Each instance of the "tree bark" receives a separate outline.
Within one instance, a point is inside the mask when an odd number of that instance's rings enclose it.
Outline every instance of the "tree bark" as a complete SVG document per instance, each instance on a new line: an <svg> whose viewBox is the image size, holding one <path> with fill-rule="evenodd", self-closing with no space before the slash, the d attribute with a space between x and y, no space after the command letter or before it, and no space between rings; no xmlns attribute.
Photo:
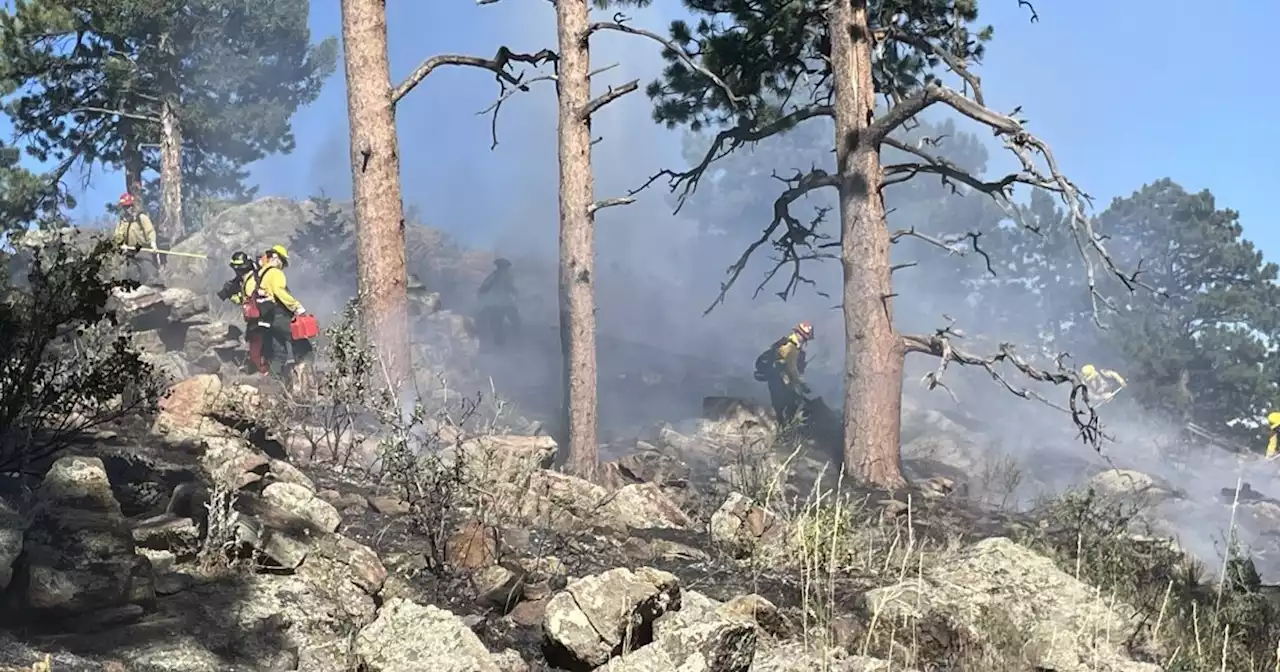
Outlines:
<svg viewBox="0 0 1280 672"><path fill-rule="evenodd" d="M182 139L176 101L167 96L162 103L160 112L161 124L160 152L161 166L160 174L162 188L163 214L159 236L168 246L180 241L185 233L182 213L183 207L182 186Z"/></svg>
<svg viewBox="0 0 1280 672"><path fill-rule="evenodd" d="M159 236L170 247L184 236L185 230L182 214L183 199L182 194L182 149L183 145L179 115L180 105L177 80L174 74L179 66L173 50L170 36L166 34L159 39L159 46L165 57L162 67L169 69L161 73L162 95L160 110L160 172L162 192L163 212Z"/></svg>
<svg viewBox="0 0 1280 672"><path fill-rule="evenodd" d="M137 123L127 119L121 119L121 133L123 140L122 154L121 158L125 181L125 192L131 194L139 204L142 204L142 178L144 163L138 135Z"/></svg>
<svg viewBox="0 0 1280 672"><path fill-rule="evenodd" d="M586 111L590 100L588 29L589 23L589 0L561 0L556 6L560 58L558 64L558 132L560 229L559 304L561 339L564 365L565 425L567 433L567 466L572 473L588 478L594 474L597 461L597 365L595 335L593 215L590 210L594 197L589 116Z"/></svg>
<svg viewBox="0 0 1280 672"><path fill-rule="evenodd" d="M835 0L828 11L835 98L835 134L839 180L838 188L841 223L841 258L844 279L843 306L845 332L844 463L849 473L863 483L890 490L905 485L901 469L900 432L902 381L905 350L892 322L891 242L880 191L883 177L878 148L865 137L865 131L874 119L875 103L871 43L866 0Z"/></svg>
<svg viewBox="0 0 1280 672"><path fill-rule="evenodd" d="M351 160L357 239L359 290L363 326L370 342L374 344L385 366L390 383L397 391L407 378L410 366L407 314L407 278L404 223L398 152L389 65L385 5L383 0L341 0L342 28L350 132Z"/></svg>

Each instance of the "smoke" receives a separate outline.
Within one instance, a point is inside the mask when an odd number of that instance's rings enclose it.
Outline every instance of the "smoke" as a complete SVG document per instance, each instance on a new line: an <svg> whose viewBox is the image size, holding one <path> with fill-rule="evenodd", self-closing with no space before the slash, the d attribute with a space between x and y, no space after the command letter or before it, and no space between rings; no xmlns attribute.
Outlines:
<svg viewBox="0 0 1280 672"><path fill-rule="evenodd" d="M597 306L602 431L623 436L651 423L693 418L706 394L744 394L764 399L764 387L749 380L754 356L799 320L813 321L819 334L811 354L810 383L828 401L840 399L844 332L840 304L840 266L830 259L809 264L797 293L784 302L773 295L787 282L787 268L755 298L752 292L772 266L769 246L763 246L721 305L705 316L729 267L767 224L772 200L783 186L769 174L833 166L830 126L816 121L742 151L709 176L678 216L662 179L630 206L606 209L597 215ZM503 394L550 417L559 403L560 366L556 273L558 208L555 89L545 81L506 100L496 123L497 147L491 150L491 118L477 113L490 105L498 88L489 73L463 67L437 71L398 106L404 200L419 210L423 223L447 232L463 246L513 260L525 323L519 345L485 354L481 364ZM1006 455L1026 476L1014 499L1019 506L1083 483L1102 470L1120 466L1160 477L1185 495L1187 504L1165 513L1187 549L1214 560L1231 515L1218 490L1234 486L1242 472L1255 489L1280 495L1280 483L1263 467L1244 465L1225 453L1201 449L1174 457L1166 449L1178 431L1120 398L1101 410L1107 431L1116 438L1098 454L1078 440L1067 414L1011 395L985 372L953 366L945 379L958 400L941 391L925 392L914 382L938 365L932 358L909 357L905 390L910 401L981 428L989 456ZM951 255L917 239L895 246L895 262L919 264L895 274L896 320L902 331L929 333L951 319L975 337L959 344L978 353L993 352L1001 340L1029 344L1063 326L1025 286L989 279L978 289L957 279L982 278L985 264L980 254ZM554 14L547 3L507 1L492 6L464 8L446 3L394 3L388 6L393 78L401 79L422 59L439 52L492 55L499 44L524 53L555 46ZM660 169L688 166L684 135L653 124L650 103L641 91L622 98L594 116L596 198L622 196ZM316 104L299 115L299 152L255 171L270 190L301 197L323 190L338 200L350 197L343 81L339 75ZM997 225L985 196L946 196L947 187L924 179L889 189L890 227L954 232ZM594 68L617 64L593 83L597 91L638 78L642 87L661 73L659 45L634 36L604 34L592 39ZM1003 170L1009 160L977 139L955 134L976 129L960 125L942 151L964 166ZM479 277L443 292L444 308L466 315L475 311L474 289L489 266L479 259ZM635 12L634 23L659 31L676 16L667 4ZM1010 382L1063 404L1068 390L1030 383L1013 370L1003 370ZM828 192L797 202L792 213L805 221L835 202ZM317 34L338 33L336 9L314 9ZM992 324L982 306L1000 303L1017 322ZM832 210L824 227L835 241L839 227ZM1024 351L1047 369L1054 365L1044 353ZM1098 363L1124 371L1124 361ZM281 170L302 161L306 170ZM1262 538L1246 530L1246 544Z"/></svg>

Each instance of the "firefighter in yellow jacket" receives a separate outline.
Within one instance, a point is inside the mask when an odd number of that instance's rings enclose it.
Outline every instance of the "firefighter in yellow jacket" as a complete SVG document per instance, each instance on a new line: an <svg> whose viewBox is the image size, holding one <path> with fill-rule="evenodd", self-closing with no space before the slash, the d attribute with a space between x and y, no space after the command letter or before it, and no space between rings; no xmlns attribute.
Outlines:
<svg viewBox="0 0 1280 672"><path fill-rule="evenodd" d="M791 333L775 342L756 359L755 379L767 383L772 404L780 427L788 425L796 418L810 390L803 377L807 362L804 348L814 337L813 326L808 322L803 322L795 326Z"/></svg>
<svg viewBox="0 0 1280 672"><path fill-rule="evenodd" d="M305 313L305 308L289 291L284 270L289 264L287 250L281 245L276 245L263 253L259 261L259 270L246 278L245 295L254 297L259 307L258 327L262 329L262 341L263 355L272 376L283 377L293 347L295 362L310 354L308 341L294 345L290 320Z"/></svg>
<svg viewBox="0 0 1280 672"><path fill-rule="evenodd" d="M1266 457L1271 458L1275 456L1277 452L1278 442L1278 436L1280 436L1280 412L1272 412L1267 415L1267 420L1269 427L1269 439L1266 452Z"/></svg>
<svg viewBox="0 0 1280 672"><path fill-rule="evenodd" d="M148 215L139 208L133 195L127 192L119 197L120 217L115 228L113 238L115 243L126 254L126 278L141 283L152 282L158 273L160 260L158 253L140 253L141 249L157 249L157 241L155 228Z"/></svg>
<svg viewBox="0 0 1280 672"><path fill-rule="evenodd" d="M1081 369L1081 376L1084 383L1089 388L1091 395L1101 403L1109 401L1118 393L1127 386L1125 379L1118 373L1112 370L1096 368L1093 364L1085 364Z"/></svg>

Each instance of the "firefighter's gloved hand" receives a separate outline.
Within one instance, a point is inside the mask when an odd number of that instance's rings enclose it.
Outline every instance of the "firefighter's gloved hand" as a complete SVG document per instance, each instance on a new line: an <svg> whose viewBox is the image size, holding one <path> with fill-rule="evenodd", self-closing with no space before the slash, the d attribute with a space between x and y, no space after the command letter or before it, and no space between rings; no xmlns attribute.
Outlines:
<svg viewBox="0 0 1280 672"><path fill-rule="evenodd" d="M307 313L305 309L300 303L293 312L295 317L299 317Z"/></svg>

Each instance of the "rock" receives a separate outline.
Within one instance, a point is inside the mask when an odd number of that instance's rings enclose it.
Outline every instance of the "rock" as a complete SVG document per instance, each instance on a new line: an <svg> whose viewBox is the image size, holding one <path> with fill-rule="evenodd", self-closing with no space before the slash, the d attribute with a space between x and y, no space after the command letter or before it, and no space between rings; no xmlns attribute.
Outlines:
<svg viewBox="0 0 1280 672"><path fill-rule="evenodd" d="M736 597L718 608L718 612L727 617L744 619L756 623L762 631L778 639L783 639L791 635L793 626L772 602L757 594L750 594Z"/></svg>
<svg viewBox="0 0 1280 672"><path fill-rule="evenodd" d="M0 498L0 594L8 587L13 573L12 565L21 553L23 548L24 531L26 526L20 514Z"/></svg>
<svg viewBox="0 0 1280 672"><path fill-rule="evenodd" d="M369 547L339 534L328 534L315 539L312 545L312 557L327 558L345 567L347 571L347 579L371 596L380 592L389 574L376 553Z"/></svg>
<svg viewBox="0 0 1280 672"><path fill-rule="evenodd" d="M209 303L205 298L189 290L175 287L162 289L143 285L132 291L113 293L108 307L116 311L118 319L128 322L133 331L142 332L160 329L175 323L205 323L208 319Z"/></svg>
<svg viewBox="0 0 1280 672"><path fill-rule="evenodd" d="M779 543L785 539L786 529L785 523L777 518L773 513L759 506L750 498L736 492L731 494L727 500L713 515L710 522L709 529L713 542L724 548L734 556L740 558L746 557L765 547Z"/></svg>
<svg viewBox="0 0 1280 672"><path fill-rule="evenodd" d="M539 625L544 621L550 597L536 600L521 602L515 606L507 616L512 622L527 627Z"/></svg>
<svg viewBox="0 0 1280 672"><path fill-rule="evenodd" d="M519 602L523 594L520 576L508 569L498 565L492 565L478 571L472 578L479 600L505 614Z"/></svg>
<svg viewBox="0 0 1280 672"><path fill-rule="evenodd" d="M133 525L131 535L136 545L151 550L173 551L176 555L186 558L194 556L200 545L200 532L194 520L166 513L139 521Z"/></svg>
<svg viewBox="0 0 1280 672"><path fill-rule="evenodd" d="M235 520L236 541L243 546L255 549L281 569L293 570L299 567L310 553L310 545L308 540L289 534L290 530L264 524L261 520L250 516L238 516Z"/></svg>
<svg viewBox="0 0 1280 672"><path fill-rule="evenodd" d="M310 523L319 531L331 533L337 530L342 521L341 515L333 505L315 496L313 491L296 483L276 482L265 487L262 493L263 500L267 503Z"/></svg>
<svg viewBox="0 0 1280 672"><path fill-rule="evenodd" d="M991 538L980 542L925 572L924 577L906 580L896 585L871 591L866 596L869 611L880 614L880 620L903 627L914 627L907 624L927 619L953 624L963 641L973 641L979 646L992 646L985 623L996 617L1024 628L1025 643L1020 646L1022 652L1037 652L1038 659L1026 661L1034 667L1059 672L1088 672L1098 670L1117 672L1160 672L1160 666L1133 661L1126 654L1121 640L1101 638L1091 645L1092 637L1063 637L1063 633L1134 632L1143 620L1132 607L1109 599L1099 599L1097 590L1059 570L1052 561L1005 538Z"/></svg>
<svg viewBox="0 0 1280 672"><path fill-rule="evenodd" d="M202 441L204 449L199 458L201 466L215 484L221 484L237 490L261 481L270 468L271 459L257 451L246 441L237 437L215 436L205 436Z"/></svg>
<svg viewBox="0 0 1280 672"><path fill-rule="evenodd" d="M1123 502L1131 505L1144 507L1153 505L1174 497L1173 489L1150 475L1137 471L1125 469L1110 469L1095 475L1089 482L1087 487L1092 489L1107 501L1112 503Z"/></svg>
<svg viewBox="0 0 1280 672"><path fill-rule="evenodd" d="M493 661L502 672L529 672L531 668L519 653L510 649L492 655Z"/></svg>
<svg viewBox="0 0 1280 672"><path fill-rule="evenodd" d="M222 394L223 388L221 379L217 375L205 374L191 377L172 385L158 404L162 413L167 415L173 424L179 426L195 426L200 418L206 417L215 412L223 403Z"/></svg>
<svg viewBox="0 0 1280 672"><path fill-rule="evenodd" d="M673 575L644 567L634 572L624 568L618 568L570 582L565 589L553 596L547 606L543 629L548 645L548 659L561 666L596 668L626 650L634 650L646 643L644 639L651 633L653 622L679 602L678 580Z"/></svg>
<svg viewBox="0 0 1280 672"><path fill-rule="evenodd" d="M599 519L603 517L612 524L604 526L614 528L621 526L633 529L684 529L691 526L692 522L686 514L668 498L655 483L644 483L625 486L619 490L608 500L607 511L594 517Z"/></svg>
<svg viewBox="0 0 1280 672"><path fill-rule="evenodd" d="M690 525L690 519L654 484L632 484L612 493L603 486L569 475L547 470L539 470L532 474L526 488L509 488L507 492L519 518L534 526L565 531L587 527L596 527L622 531L630 529L680 529Z"/></svg>
<svg viewBox="0 0 1280 672"><path fill-rule="evenodd" d="M367 672L419 672L426 669L435 672L499 672L503 671L476 635L451 613L431 606L424 606L396 597L384 604L375 621L361 630L356 638L355 651Z"/></svg>
<svg viewBox="0 0 1280 672"><path fill-rule="evenodd" d="M299 469L286 461L277 459L271 459L268 466L268 476L278 482L293 483L304 487L314 492L316 489L314 482Z"/></svg>
<svg viewBox="0 0 1280 672"><path fill-rule="evenodd" d="M24 603L32 609L62 612L85 612L122 606L132 602L149 601L154 597L151 563L148 559L136 553L130 527L113 495L103 462L97 458L70 456L56 460L36 492L32 523L25 536L27 582Z"/></svg>
<svg viewBox="0 0 1280 672"><path fill-rule="evenodd" d="M460 443L456 448L450 447L445 450L446 461L461 457L472 480L482 483L526 483L536 471L551 467L559 445L549 436L491 435L468 439Z"/></svg>
<svg viewBox="0 0 1280 672"><path fill-rule="evenodd" d="M193 586L195 582L194 577L188 574L176 572L171 572L164 574L158 574L156 578L155 589L156 594L165 596L175 594L187 590Z"/></svg>
<svg viewBox="0 0 1280 672"><path fill-rule="evenodd" d="M674 457L661 452L655 448L626 455L615 462L618 471L634 482L681 486L686 485L690 475L689 467Z"/></svg>
<svg viewBox="0 0 1280 672"><path fill-rule="evenodd" d="M824 672L915 672L898 664L863 656L850 655L845 650L837 648L821 650L801 642L794 642L764 651L758 651L748 672L809 672L820 669Z"/></svg>
<svg viewBox="0 0 1280 672"><path fill-rule="evenodd" d="M370 496L368 499L369 506L374 510L384 515L395 516L405 515L409 513L411 509L408 503L395 497L385 496Z"/></svg>
<svg viewBox="0 0 1280 672"><path fill-rule="evenodd" d="M497 530L473 519L462 525L446 540L445 551L445 561L456 568L474 570L492 565L497 562L499 534Z"/></svg>
<svg viewBox="0 0 1280 672"><path fill-rule="evenodd" d="M756 634L754 624L744 620L720 616L691 624L686 627L665 632L654 642L629 655L614 660L600 669L604 672L679 672L685 670L701 670L707 672L748 672L756 651Z"/></svg>

